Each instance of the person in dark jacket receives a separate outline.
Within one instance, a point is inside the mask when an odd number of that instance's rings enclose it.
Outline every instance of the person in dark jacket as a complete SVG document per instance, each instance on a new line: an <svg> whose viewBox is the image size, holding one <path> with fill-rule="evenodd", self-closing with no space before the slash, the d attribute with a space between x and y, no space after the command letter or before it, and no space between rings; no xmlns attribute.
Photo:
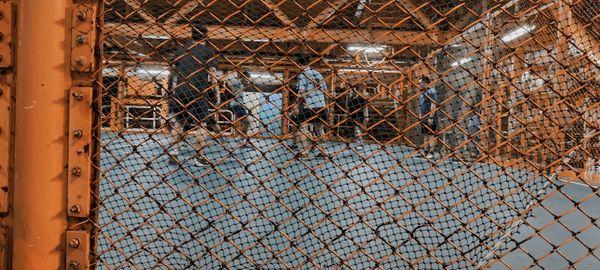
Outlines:
<svg viewBox="0 0 600 270"><path fill-rule="evenodd" d="M428 158L433 158L433 152L435 148L436 138L438 123L438 103L439 105L438 95L436 89L432 86L432 82L430 78L426 76L422 76L419 81L420 85L420 90L423 91L419 98L420 109L421 129L423 135L425 139L425 153Z"/></svg>
<svg viewBox="0 0 600 270"><path fill-rule="evenodd" d="M206 46L204 41L208 32L207 28L202 24L194 23L191 28L191 40L177 50L173 67L172 65L171 78L173 88L169 95L169 110L175 125L171 127L171 132L175 141L171 144L172 146L185 139L186 134L192 133L196 141L195 149L198 155L194 160L196 166L209 166L210 164L203 155L207 140L210 138L209 129L216 133L220 133L220 128L209 108L208 99L210 91L218 91L215 81L216 75L216 55L214 50ZM179 148L173 146L170 156L176 158L179 153Z"/></svg>

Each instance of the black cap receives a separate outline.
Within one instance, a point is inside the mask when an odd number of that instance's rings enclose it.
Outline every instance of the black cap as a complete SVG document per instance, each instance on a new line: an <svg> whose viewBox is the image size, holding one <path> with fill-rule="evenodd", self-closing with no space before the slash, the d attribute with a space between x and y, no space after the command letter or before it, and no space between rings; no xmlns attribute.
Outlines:
<svg viewBox="0 0 600 270"><path fill-rule="evenodd" d="M305 66L311 63L312 59L312 57L308 54L301 53L303 54L298 54L296 57L297 63L302 66Z"/></svg>
<svg viewBox="0 0 600 270"><path fill-rule="evenodd" d="M208 30L204 24L197 22L195 22L191 24L191 28L192 39L196 40L196 41L204 39L207 36Z"/></svg>

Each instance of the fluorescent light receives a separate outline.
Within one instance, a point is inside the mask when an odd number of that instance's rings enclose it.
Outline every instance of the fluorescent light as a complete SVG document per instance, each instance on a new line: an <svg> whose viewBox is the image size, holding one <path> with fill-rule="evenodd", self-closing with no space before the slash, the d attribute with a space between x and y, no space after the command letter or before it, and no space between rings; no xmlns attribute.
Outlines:
<svg viewBox="0 0 600 270"><path fill-rule="evenodd" d="M136 74L141 75L159 76L162 75L170 75L170 71L166 69L150 68L137 68L135 71Z"/></svg>
<svg viewBox="0 0 600 270"><path fill-rule="evenodd" d="M250 78L255 79L270 79L274 80L277 79L273 74L264 72L249 72L248 75L249 73Z"/></svg>
<svg viewBox="0 0 600 270"><path fill-rule="evenodd" d="M349 45L347 48L347 50L352 51L358 51L368 53L380 53L388 48L388 46L382 45Z"/></svg>
<svg viewBox="0 0 600 270"><path fill-rule="evenodd" d="M243 38L242 41L247 42L259 42L263 43L271 41L270 40L265 38L259 39L251 39Z"/></svg>
<svg viewBox="0 0 600 270"><path fill-rule="evenodd" d="M255 71L251 72L248 72L250 79L259 85L281 85L283 82L283 74L281 73L272 73L266 72Z"/></svg>
<svg viewBox="0 0 600 270"><path fill-rule="evenodd" d="M464 64L472 60L472 58L470 57L466 58L463 58L458 61L452 63L451 65L452 67L456 67Z"/></svg>
<svg viewBox="0 0 600 270"><path fill-rule="evenodd" d="M401 70L383 69L339 69L338 72L343 73L384 73L401 74L402 72Z"/></svg>
<svg viewBox="0 0 600 270"><path fill-rule="evenodd" d="M150 39L154 39L167 40L172 38L171 36L167 35L142 35L142 38Z"/></svg>
<svg viewBox="0 0 600 270"><path fill-rule="evenodd" d="M520 27L508 33L501 38L502 41L506 43L514 40L517 39L522 36L529 33L537 27L534 25L526 25L521 27Z"/></svg>

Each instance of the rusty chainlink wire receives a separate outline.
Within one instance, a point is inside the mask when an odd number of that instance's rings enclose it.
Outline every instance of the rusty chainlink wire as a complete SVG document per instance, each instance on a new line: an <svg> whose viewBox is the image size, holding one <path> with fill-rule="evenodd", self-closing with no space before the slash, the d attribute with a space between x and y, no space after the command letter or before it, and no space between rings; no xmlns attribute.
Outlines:
<svg viewBox="0 0 600 270"><path fill-rule="evenodd" d="M597 193L600 182L600 3L590 0L103 0L100 14L102 66L97 77L96 108L99 176L95 179L92 258L96 269L524 269L600 269L600 198Z"/></svg>

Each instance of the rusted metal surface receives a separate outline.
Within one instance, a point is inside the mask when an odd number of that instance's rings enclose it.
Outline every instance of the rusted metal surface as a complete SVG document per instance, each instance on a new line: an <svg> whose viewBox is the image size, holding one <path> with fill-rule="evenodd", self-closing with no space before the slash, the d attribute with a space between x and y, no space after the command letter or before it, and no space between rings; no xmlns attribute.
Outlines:
<svg viewBox="0 0 600 270"><path fill-rule="evenodd" d="M14 74L11 68L13 59L13 47L12 40L14 27L13 14L13 2L4 2L0 4L0 60L0 68L5 70L0 76L0 109L3 113L0 117L0 207L0 213L6 213L8 210L8 197L11 168L11 161L10 156L12 151L13 105Z"/></svg>
<svg viewBox="0 0 600 270"><path fill-rule="evenodd" d="M78 87L70 89L69 102L69 142L68 189L67 211L69 216L78 217L88 217L90 212L91 178L91 152L92 108L92 99L93 92L91 87Z"/></svg>
<svg viewBox="0 0 600 270"><path fill-rule="evenodd" d="M73 71L86 72L93 72L95 65L95 57L96 25L96 18L98 5L98 1L79 1L79 3L76 2L73 7L70 18L71 22L71 67Z"/></svg>
<svg viewBox="0 0 600 270"><path fill-rule="evenodd" d="M65 240L66 244L66 262L65 260L66 269L70 269L74 270L79 269L89 269L89 264L90 248L89 241L90 237L89 232L85 231L67 231Z"/></svg>

